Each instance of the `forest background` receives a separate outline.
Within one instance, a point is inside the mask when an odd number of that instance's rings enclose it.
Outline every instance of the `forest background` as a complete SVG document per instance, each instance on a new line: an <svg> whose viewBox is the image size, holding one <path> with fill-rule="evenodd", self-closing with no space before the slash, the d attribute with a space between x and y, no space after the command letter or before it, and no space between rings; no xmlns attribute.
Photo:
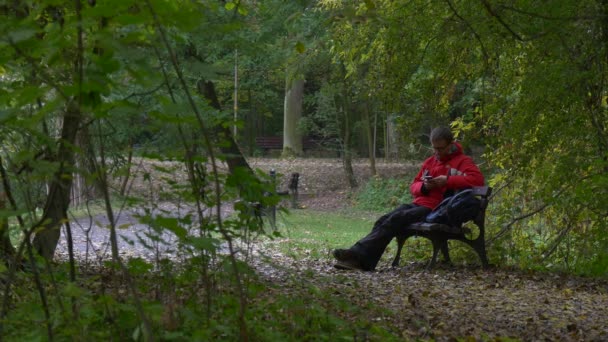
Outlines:
<svg viewBox="0 0 608 342"><path fill-rule="evenodd" d="M122 1L5 1L0 1L0 121L2 194L1 269L3 276L2 335L20 336L31 321L44 322L45 338L105 336L101 327L109 322L115 333L137 339L185 336L251 338L265 334L250 327L252 273L234 246L256 234L269 235L247 204L257 202L269 207L279 202L278 196L264 196L273 181L267 173L250 167L247 157L265 154L255 139L280 136L282 158L328 157L341 159L345 178L354 192L362 191L353 169L353 158L368 158L371 175L377 174L376 159L421 161L428 154L428 130L438 124L449 124L482 168L494 192L488 226L495 264L605 278L608 267L608 91L608 4L603 1L558 0L550 6L541 1L360 1ZM119 252L117 213L124 208L150 208L159 198L178 199L189 205L190 215L144 209L139 220L157 229L156 240L168 233L177 237L182 260L123 259ZM70 251L68 260L55 260L62 229L72 252L70 213L93 201L99 202L108 222L112 258L102 265L104 276L90 283L86 268ZM162 176L142 175L144 181L165 182L165 193L146 196L130 191L139 160L177 163L184 168L183 183L171 178L175 170L157 163L154 170ZM200 298L189 304L169 300L163 295L183 296L196 285L202 287ZM143 283L153 278L165 285L155 296L141 296ZM227 203L234 203L235 216L221 213ZM386 184L379 177L364 189ZM126 286L119 291L109 284L113 282ZM222 294L222 305L211 299ZM226 315L237 318L221 324Z"/></svg>

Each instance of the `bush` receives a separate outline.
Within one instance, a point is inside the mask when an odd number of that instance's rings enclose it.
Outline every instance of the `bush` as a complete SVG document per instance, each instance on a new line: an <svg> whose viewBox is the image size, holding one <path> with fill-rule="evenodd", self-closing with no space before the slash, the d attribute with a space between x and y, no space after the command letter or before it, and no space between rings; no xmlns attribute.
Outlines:
<svg viewBox="0 0 608 342"><path fill-rule="evenodd" d="M356 206L361 209L366 210L381 211L385 211L393 209L399 205L405 203L409 203L411 200L411 196L409 190L410 182L404 178L396 179L385 179L378 177L374 177L362 187L362 190L356 195Z"/></svg>

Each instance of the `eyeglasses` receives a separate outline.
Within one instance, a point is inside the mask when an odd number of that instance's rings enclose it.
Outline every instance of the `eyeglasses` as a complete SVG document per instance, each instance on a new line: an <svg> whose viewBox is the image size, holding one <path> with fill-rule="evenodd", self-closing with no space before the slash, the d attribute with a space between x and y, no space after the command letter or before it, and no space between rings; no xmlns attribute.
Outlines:
<svg viewBox="0 0 608 342"><path fill-rule="evenodd" d="M450 147L451 144L448 144L444 146L437 146L433 145L432 147L435 151L440 152L444 151L449 147Z"/></svg>

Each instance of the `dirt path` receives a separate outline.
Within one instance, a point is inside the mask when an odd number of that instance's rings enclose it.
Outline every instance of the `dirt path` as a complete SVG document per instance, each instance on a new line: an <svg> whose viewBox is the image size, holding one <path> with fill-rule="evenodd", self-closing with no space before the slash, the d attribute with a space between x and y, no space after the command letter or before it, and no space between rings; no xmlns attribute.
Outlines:
<svg viewBox="0 0 608 342"><path fill-rule="evenodd" d="M251 167L268 172L276 170L278 189L286 189L291 172L300 172L300 196L299 205L310 210L331 211L349 206L347 198L349 190L339 159L285 159L253 158L249 160ZM152 261L156 256L173 258L177 257L176 244L177 238L172 234L165 232L159 235L161 242L154 238L157 234L148 225L140 224L136 214L144 213L142 208L118 213L117 227L119 254L125 257L142 257ZM100 261L109 259L111 255L109 237L109 221L104 213L91 218L76 219L71 223L74 245L74 251L80 260L91 261ZM175 182L183 182L187 177L180 164L169 162L158 162L162 168L172 170L172 173L159 173L147 162L135 162L136 177L130 189L138 196L158 198L163 185L161 182L144 180L149 179L173 178ZM411 172L414 165L407 163L378 160L377 167L379 175L386 177L399 177ZM156 213L162 212L166 215L180 217L193 212L187 206L161 201L154 202ZM368 160L360 159L353 162L356 177L361 184L371 177ZM64 228L56 253L59 258L67 259L68 251ZM225 218L233 212L231 203L222 206L222 214ZM206 209L205 215L213 215L213 210ZM153 246L152 250L145 246Z"/></svg>

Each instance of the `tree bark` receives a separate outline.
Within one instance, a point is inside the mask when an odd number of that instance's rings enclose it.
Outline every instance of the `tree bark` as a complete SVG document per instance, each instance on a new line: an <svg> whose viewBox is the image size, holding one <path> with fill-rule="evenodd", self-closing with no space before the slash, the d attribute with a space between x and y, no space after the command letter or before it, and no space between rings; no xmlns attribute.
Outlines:
<svg viewBox="0 0 608 342"><path fill-rule="evenodd" d="M216 134L222 136L229 141L229 144L219 144L221 152L225 155L225 159L230 172L233 173L235 169L241 167L246 169L253 173L253 171L245 158L233 136L233 134L229 126L219 125L214 128ZM204 80L200 80L197 85L199 93L205 98L214 109L221 111L221 106L218 99L213 82Z"/></svg>
<svg viewBox="0 0 608 342"><path fill-rule="evenodd" d="M352 158L351 135L350 120L349 116L349 112L347 109L344 113L344 126L343 139L344 143L343 160L343 164L344 168L349 184L350 188L356 188L357 184L352 165Z"/></svg>
<svg viewBox="0 0 608 342"><path fill-rule="evenodd" d="M14 256L15 250L10 240L8 223L8 219L0 216L0 260L6 261L10 258ZM0 210L6 209L6 196L4 192L0 190Z"/></svg>
<svg viewBox="0 0 608 342"><path fill-rule="evenodd" d="M352 109L350 104L350 100L346 86L343 86L341 98L336 98L335 101L339 104L339 111L343 117L341 128L342 152L342 161L344 170L350 187L352 188L356 188L357 184L352 165L351 129L350 116Z"/></svg>
<svg viewBox="0 0 608 342"><path fill-rule="evenodd" d="M286 82L286 87L284 105L283 154L287 156L294 155L301 155L303 151L302 148L302 137L297 128L302 112L302 107L304 91L304 80L302 79L291 80L287 79Z"/></svg>
<svg viewBox="0 0 608 342"><path fill-rule="evenodd" d="M75 142L79 126L82 119L80 109L76 103L73 102L68 104L63 120L62 132L58 145L59 147L55 156L54 161L59 163L59 167L51 180L49 193L46 200L42 217L35 227L36 234L33 240L33 245L38 253L48 260L52 259L60 236L60 227L67 218L66 214L70 201L70 195L72 183L72 175L75 153L73 149Z"/></svg>
<svg viewBox="0 0 608 342"><path fill-rule="evenodd" d="M364 128L366 132L367 137L369 158L371 175L373 176L377 175L375 155L375 144L374 135L372 129L372 125L370 121L370 114L369 116L370 104L366 100L363 111Z"/></svg>

